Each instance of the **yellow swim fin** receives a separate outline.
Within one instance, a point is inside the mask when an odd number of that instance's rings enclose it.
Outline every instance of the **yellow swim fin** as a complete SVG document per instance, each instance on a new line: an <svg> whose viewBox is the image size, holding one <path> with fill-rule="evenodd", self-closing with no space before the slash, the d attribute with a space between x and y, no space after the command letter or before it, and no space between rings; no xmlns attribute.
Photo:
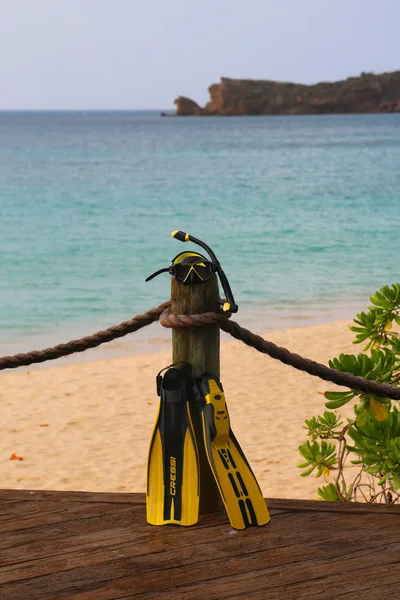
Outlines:
<svg viewBox="0 0 400 600"><path fill-rule="evenodd" d="M189 363L177 363L183 368L169 368L162 378L159 372L157 379L157 391L160 397L159 409L149 449L147 481L146 510L147 523L154 525L174 524L186 526L195 524L198 520L199 504L199 477L198 454L189 408L189 396L191 392L190 367Z"/></svg>
<svg viewBox="0 0 400 600"><path fill-rule="evenodd" d="M240 530L252 526L261 526L267 524L270 520L268 509L257 481L243 452L230 427L230 421L222 385L216 376L205 372L201 377L195 380L195 395L202 412L202 421L204 441L208 460L215 478L231 523L232 527Z"/></svg>

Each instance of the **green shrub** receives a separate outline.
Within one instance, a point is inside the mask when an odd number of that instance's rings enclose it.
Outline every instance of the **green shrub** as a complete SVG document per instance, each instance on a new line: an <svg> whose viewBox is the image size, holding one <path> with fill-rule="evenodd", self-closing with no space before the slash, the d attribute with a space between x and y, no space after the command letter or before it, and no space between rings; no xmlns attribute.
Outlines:
<svg viewBox="0 0 400 600"><path fill-rule="evenodd" d="M297 466L303 470L300 476L308 476L314 472L317 477L325 477L327 485L318 488L319 499L327 501L358 501L395 503L400 501L400 414L395 401L354 390L347 390L338 392L325 392L327 412L305 421L308 440L298 448L305 461ZM400 382L400 334L392 329L393 324L400 325L400 283L378 290L370 299L372 304L366 312L361 312L354 320L355 325L349 328L356 333L355 344L367 342L363 349L370 354L342 355L329 361L329 366L343 372L348 372L367 379L398 386ZM355 399L354 417L345 420L334 411Z"/></svg>

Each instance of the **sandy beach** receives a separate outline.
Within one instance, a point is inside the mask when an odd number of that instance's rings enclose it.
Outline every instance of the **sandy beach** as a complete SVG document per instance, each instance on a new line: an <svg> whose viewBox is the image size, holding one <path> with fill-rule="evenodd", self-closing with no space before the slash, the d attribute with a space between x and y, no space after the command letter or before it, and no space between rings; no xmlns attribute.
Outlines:
<svg viewBox="0 0 400 600"><path fill-rule="evenodd" d="M58 366L56 361L41 369L0 372L0 399L2 407L2 418L0 426L0 471L2 488L130 492L145 492L147 451L158 402L155 389L155 374L171 362L169 349L155 353ZM221 345L221 379L224 386L230 412L232 427L250 462L266 497L312 499L317 497L316 488L324 483L323 479L301 478L296 464L302 462L297 447L305 441L304 420L324 410L323 392L340 388L286 366L235 341L224 341ZM362 347L351 344L354 334L348 330L351 321L338 321L319 325L293 328L268 334L264 337L292 351L326 364L329 359L343 352L360 352ZM351 405L340 411L345 415L351 413ZM24 460L9 460L13 453Z"/></svg>

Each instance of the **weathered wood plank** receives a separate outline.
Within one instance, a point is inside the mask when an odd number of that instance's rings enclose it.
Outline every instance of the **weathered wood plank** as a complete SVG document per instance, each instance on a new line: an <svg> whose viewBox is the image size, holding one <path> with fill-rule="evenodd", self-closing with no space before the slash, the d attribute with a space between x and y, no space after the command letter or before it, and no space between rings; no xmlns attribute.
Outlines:
<svg viewBox="0 0 400 600"><path fill-rule="evenodd" d="M312 511L317 512L337 512L341 514L356 514L361 513L386 514L399 514L400 508L400 504L391 505L383 504L349 503L340 503L305 500L275 499L271 499L267 502L271 508L278 508L284 510L288 510L292 512Z"/></svg>
<svg viewBox="0 0 400 600"><path fill-rule="evenodd" d="M37 500L28 492L15 492L0 492L0 515L9 514L0 525L0 600L106 600L199 598L203 600L243 598L328 599L347 595L357 597L362 593L363 600L382 599L400 590L400 507L328 504L308 501L272 500L268 502L272 516L272 522L266 527L237 532L231 529L225 513L202 516L198 525L190 528L167 527L157 528L146 525L144 495L125 494L124 502L111 502L113 495L105 494L106 502L100 502L98 493L92 503L87 493L85 503L81 496L64 492L46 493ZM9 529L14 514L16 529ZM18 506L22 509L19 518L16 512Z"/></svg>
<svg viewBox="0 0 400 600"><path fill-rule="evenodd" d="M12 490L0 490L0 501L2 505L6 502L30 501L44 500L48 499L52 502L60 501L69 503L74 502L90 502L90 504L96 502L105 503L109 502L113 504L128 503L129 505L136 504L143 505L143 497L141 494L125 493L103 492L93 492L71 491L67 493L64 491L42 490Z"/></svg>
<svg viewBox="0 0 400 600"><path fill-rule="evenodd" d="M95 502L117 504L126 503L130 505L135 504L142 506L143 502L143 494L104 492L59 491L47 490L0 490L0 501L2 505L7 502L21 502L43 500L51 500L51 502L85 502L91 504ZM270 498L267 505L274 510L305 511L330 512L350 512L354 513L363 512L371 512L380 514L384 512L393 513L398 513L400 509L400 504L393 505L379 504L353 503L331 503L311 500L281 499Z"/></svg>
<svg viewBox="0 0 400 600"><path fill-rule="evenodd" d="M134 504L143 505L143 498L142 494L106 492L70 492L47 490L0 490L0 501L2 505L7 502L22 502L42 500L51 500L51 502L87 502L91 504L94 502L117 504ZM344 504L333 502L318 502L314 500L290 500L283 498L269 498L267 506L275 510L304 511L331 512L351 512L355 513L362 512L371 512L379 514L383 512L394 513L398 513L400 509L400 504L389 505L387 504L367 504L360 502L353 502Z"/></svg>

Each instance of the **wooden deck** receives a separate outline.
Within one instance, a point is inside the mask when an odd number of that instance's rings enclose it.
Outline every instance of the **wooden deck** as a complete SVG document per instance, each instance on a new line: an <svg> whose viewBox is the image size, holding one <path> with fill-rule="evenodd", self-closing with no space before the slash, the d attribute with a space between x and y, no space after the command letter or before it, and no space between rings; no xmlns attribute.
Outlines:
<svg viewBox="0 0 400 600"><path fill-rule="evenodd" d="M145 496L136 494L0 491L0 600L76 600L185 599L189 600L252 599L318 600L343 598L381 600L400 598L400 507L332 504L311 501L269 500L272 521L267 527L239 532L232 531L225 513L203 516L198 525L190 528L152 527L145 523Z"/></svg>

